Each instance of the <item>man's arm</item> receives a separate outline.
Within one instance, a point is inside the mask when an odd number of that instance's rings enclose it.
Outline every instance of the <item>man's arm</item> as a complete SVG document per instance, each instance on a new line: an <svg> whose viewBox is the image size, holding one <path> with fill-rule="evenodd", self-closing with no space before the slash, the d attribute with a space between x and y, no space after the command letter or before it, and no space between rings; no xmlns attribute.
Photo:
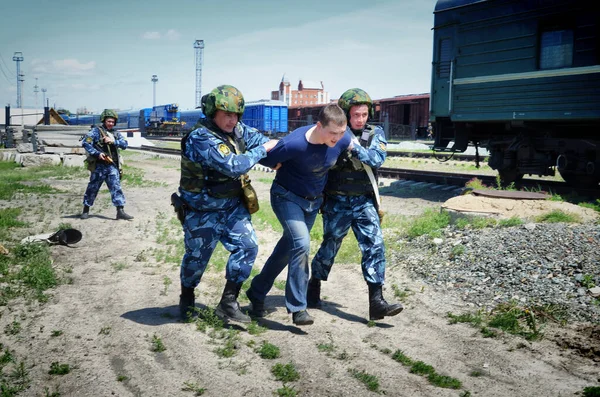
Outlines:
<svg viewBox="0 0 600 397"><path fill-rule="evenodd" d="M379 127L375 127L375 130L373 138L368 148L364 148L357 143L354 143L351 150L352 156L356 158L363 163L373 168L377 168L381 167L385 160L387 155L387 142L383 130Z"/></svg>
<svg viewBox="0 0 600 397"><path fill-rule="evenodd" d="M93 146L99 142L99 132L97 127L94 127L85 135L82 141L82 147L92 156L98 158L100 155L102 153Z"/></svg>
<svg viewBox="0 0 600 397"><path fill-rule="evenodd" d="M128 143L127 141L119 131L115 131L114 135L115 139L114 143L116 147L120 148L121 149L127 149L128 145Z"/></svg>
<svg viewBox="0 0 600 397"><path fill-rule="evenodd" d="M248 172L258 161L266 156L266 150L264 146L260 145L241 154L235 154L224 142L205 130L201 129L196 133L191 134L187 139L185 153L187 157L191 160L205 165L216 170L221 173L233 178L238 177Z"/></svg>

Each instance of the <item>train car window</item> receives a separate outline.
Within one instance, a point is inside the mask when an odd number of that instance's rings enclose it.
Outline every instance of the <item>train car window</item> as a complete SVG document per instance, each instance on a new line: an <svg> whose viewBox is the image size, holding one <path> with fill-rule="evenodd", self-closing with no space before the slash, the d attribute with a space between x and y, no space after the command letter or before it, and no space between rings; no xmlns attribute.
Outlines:
<svg viewBox="0 0 600 397"><path fill-rule="evenodd" d="M438 73L438 77L445 78L449 77L450 73L451 56L452 46L452 42L450 38L445 38L440 40L439 53Z"/></svg>
<svg viewBox="0 0 600 397"><path fill-rule="evenodd" d="M570 67L573 65L573 49L574 43L573 39L574 35L572 30L555 30L542 32L540 44L540 69L552 69Z"/></svg>

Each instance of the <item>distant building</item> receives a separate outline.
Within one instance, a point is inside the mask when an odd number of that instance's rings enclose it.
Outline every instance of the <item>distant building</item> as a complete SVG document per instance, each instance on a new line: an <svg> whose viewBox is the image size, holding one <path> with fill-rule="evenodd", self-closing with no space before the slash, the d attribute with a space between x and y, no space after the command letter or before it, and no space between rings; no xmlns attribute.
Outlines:
<svg viewBox="0 0 600 397"><path fill-rule="evenodd" d="M292 90L291 85L288 78L284 75L280 83L278 91L271 91L271 99L285 102L289 106L312 106L320 104L326 104L330 102L329 97L329 93L324 90L323 82L306 81L300 80L299 81L297 90Z"/></svg>

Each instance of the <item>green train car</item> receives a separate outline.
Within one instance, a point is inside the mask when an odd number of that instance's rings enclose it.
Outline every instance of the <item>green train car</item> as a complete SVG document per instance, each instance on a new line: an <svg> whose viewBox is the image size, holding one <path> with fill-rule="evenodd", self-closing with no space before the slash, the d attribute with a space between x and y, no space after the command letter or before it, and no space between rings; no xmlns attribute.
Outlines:
<svg viewBox="0 0 600 397"><path fill-rule="evenodd" d="M438 0L434 13L434 35L430 117L435 133L434 151L464 152L469 144L485 147L490 154L489 165L498 172L504 183L519 181L524 175L554 175L557 170L568 183L586 187L596 187L600 181L600 7L595 1L581 0Z"/></svg>

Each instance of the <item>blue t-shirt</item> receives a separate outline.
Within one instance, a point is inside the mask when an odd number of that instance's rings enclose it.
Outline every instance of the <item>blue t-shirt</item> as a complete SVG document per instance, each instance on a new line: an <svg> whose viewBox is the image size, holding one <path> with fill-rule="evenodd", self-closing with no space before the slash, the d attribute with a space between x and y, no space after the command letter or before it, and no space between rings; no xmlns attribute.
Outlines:
<svg viewBox="0 0 600 397"><path fill-rule="evenodd" d="M313 144L308 142L304 134L315 125L310 125L298 128L283 138L267 155L260 163L273 168L279 163L283 164L277 171L275 182L297 195L303 197L316 197L321 195L325 186L329 169L334 166L340 154L347 149L351 141L351 134L347 131L332 149L325 144Z"/></svg>

